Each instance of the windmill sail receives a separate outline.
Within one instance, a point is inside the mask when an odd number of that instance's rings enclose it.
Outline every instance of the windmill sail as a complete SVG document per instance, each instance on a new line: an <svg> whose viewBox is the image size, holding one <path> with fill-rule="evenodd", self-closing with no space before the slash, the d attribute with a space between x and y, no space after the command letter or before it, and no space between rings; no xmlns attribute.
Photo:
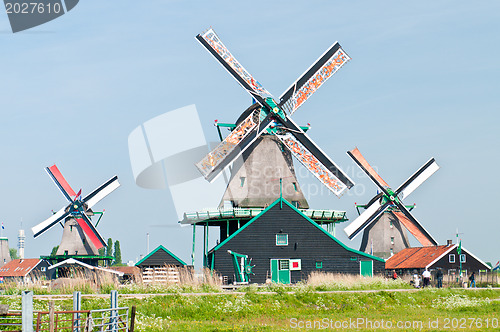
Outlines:
<svg viewBox="0 0 500 332"><path fill-rule="evenodd" d="M196 36L196 38L219 62L231 75L245 90L263 106L265 106L264 99L268 98L272 98L272 95L241 65L222 42L213 29L208 29L203 33Z"/></svg>
<svg viewBox="0 0 500 332"><path fill-rule="evenodd" d="M308 68L280 97L280 105L290 116L313 94L349 60L351 59L341 47L339 43L336 42Z"/></svg>

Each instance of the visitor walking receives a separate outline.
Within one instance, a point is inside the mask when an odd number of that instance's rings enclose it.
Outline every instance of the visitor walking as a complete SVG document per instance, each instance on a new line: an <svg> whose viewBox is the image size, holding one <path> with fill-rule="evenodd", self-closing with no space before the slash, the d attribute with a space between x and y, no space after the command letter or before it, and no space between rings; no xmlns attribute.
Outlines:
<svg viewBox="0 0 500 332"><path fill-rule="evenodd" d="M470 286L471 287L475 286L473 287L476 288L475 276L475 272L471 272L473 273L469 276Z"/></svg>
<svg viewBox="0 0 500 332"><path fill-rule="evenodd" d="M426 268L422 275L423 279L423 286L424 288L430 285L430 279L431 275L427 268Z"/></svg>
<svg viewBox="0 0 500 332"><path fill-rule="evenodd" d="M443 273L441 268L438 268L437 272L436 273L437 284L437 288L442 288Z"/></svg>

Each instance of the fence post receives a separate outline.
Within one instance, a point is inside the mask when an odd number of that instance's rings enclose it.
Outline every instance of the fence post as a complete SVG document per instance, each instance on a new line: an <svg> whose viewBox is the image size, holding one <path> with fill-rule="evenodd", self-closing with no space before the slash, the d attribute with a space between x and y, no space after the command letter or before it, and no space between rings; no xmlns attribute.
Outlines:
<svg viewBox="0 0 500 332"><path fill-rule="evenodd" d="M33 332L33 292L31 291L22 291L22 332Z"/></svg>
<svg viewBox="0 0 500 332"><path fill-rule="evenodd" d="M73 291L73 311L80 311L81 309L81 292L77 291ZM74 313L74 318L73 331L75 332L79 332L80 328L80 313L76 313L75 315Z"/></svg>
<svg viewBox="0 0 500 332"><path fill-rule="evenodd" d="M111 293L111 299L110 308L112 309L110 315L110 331L114 332L118 331L118 319L117 321L118 312L117 307L118 309L118 294L117 290L112 290Z"/></svg>
<svg viewBox="0 0 500 332"><path fill-rule="evenodd" d="M135 324L136 308L136 306L134 305L131 310L131 320L130 325L129 332L134 332Z"/></svg>
<svg viewBox="0 0 500 332"><path fill-rule="evenodd" d="M50 332L54 332L55 330L55 313L54 315L55 309L55 303L54 301L50 301L49 304L49 330Z"/></svg>

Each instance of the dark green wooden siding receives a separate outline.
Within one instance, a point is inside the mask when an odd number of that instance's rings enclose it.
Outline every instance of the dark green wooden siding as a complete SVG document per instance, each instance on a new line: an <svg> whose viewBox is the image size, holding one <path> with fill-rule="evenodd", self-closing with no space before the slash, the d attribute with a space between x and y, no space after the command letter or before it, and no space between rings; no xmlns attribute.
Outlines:
<svg viewBox="0 0 500 332"><path fill-rule="evenodd" d="M301 259L302 267L301 271L291 271L291 281L295 282L305 279L313 271L318 271L339 273L360 274L360 260L370 260L370 258L348 250L339 244L329 236L312 224L296 211L283 202L282 209L278 203L219 248L209 256L209 265L214 257L213 268L223 276L227 276L229 280L233 280L234 272L231 256L226 250L248 255L252 259L253 271L255 275L251 276L251 282L264 283L271 274L270 259ZM276 234L281 233L288 234L288 246L276 246ZM374 259L374 274L383 273L385 263ZM322 261L322 269L316 269L316 261Z"/></svg>

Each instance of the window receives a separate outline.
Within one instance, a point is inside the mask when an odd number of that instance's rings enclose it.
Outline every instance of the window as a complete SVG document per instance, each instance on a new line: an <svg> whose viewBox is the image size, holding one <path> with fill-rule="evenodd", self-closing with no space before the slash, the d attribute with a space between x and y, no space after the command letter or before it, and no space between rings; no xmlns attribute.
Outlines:
<svg viewBox="0 0 500 332"><path fill-rule="evenodd" d="M450 254L449 257L449 263L455 263L455 254Z"/></svg>
<svg viewBox="0 0 500 332"><path fill-rule="evenodd" d="M394 237L391 237L391 243L393 246L394 242Z"/></svg>
<svg viewBox="0 0 500 332"><path fill-rule="evenodd" d="M390 228L393 228L393 222L394 221L390 220Z"/></svg>
<svg viewBox="0 0 500 332"><path fill-rule="evenodd" d="M394 253L393 252L393 248L390 248L390 254L392 257Z"/></svg>
<svg viewBox="0 0 500 332"><path fill-rule="evenodd" d="M245 177L240 177L240 187L243 187L245 182L246 177L245 179Z"/></svg>
<svg viewBox="0 0 500 332"><path fill-rule="evenodd" d="M299 208L299 201L292 201L292 205L297 208Z"/></svg>
<svg viewBox="0 0 500 332"><path fill-rule="evenodd" d="M289 270L289 260L279 260L279 270Z"/></svg>
<svg viewBox="0 0 500 332"><path fill-rule="evenodd" d="M465 254L461 254L460 257L460 261L461 263L465 263L466 261L466 255Z"/></svg>
<svg viewBox="0 0 500 332"><path fill-rule="evenodd" d="M297 184L294 182L292 184L294 188L294 189L297 193L298 189Z"/></svg>
<svg viewBox="0 0 500 332"><path fill-rule="evenodd" d="M353 261L357 261L357 257L354 256L349 258L351 259L349 260Z"/></svg>
<svg viewBox="0 0 500 332"><path fill-rule="evenodd" d="M323 265L322 267L322 261L317 261L316 260L315 265L317 269L322 269Z"/></svg>
<svg viewBox="0 0 500 332"><path fill-rule="evenodd" d="M66 251L68 250L64 251L64 255L68 255L68 251Z"/></svg>
<svg viewBox="0 0 500 332"><path fill-rule="evenodd" d="M288 234L283 234L279 233L281 234L276 234L276 245L279 246L287 246L288 244Z"/></svg>
<svg viewBox="0 0 500 332"><path fill-rule="evenodd" d="M41 271L44 272L46 271L46 267L41 267Z"/></svg>

